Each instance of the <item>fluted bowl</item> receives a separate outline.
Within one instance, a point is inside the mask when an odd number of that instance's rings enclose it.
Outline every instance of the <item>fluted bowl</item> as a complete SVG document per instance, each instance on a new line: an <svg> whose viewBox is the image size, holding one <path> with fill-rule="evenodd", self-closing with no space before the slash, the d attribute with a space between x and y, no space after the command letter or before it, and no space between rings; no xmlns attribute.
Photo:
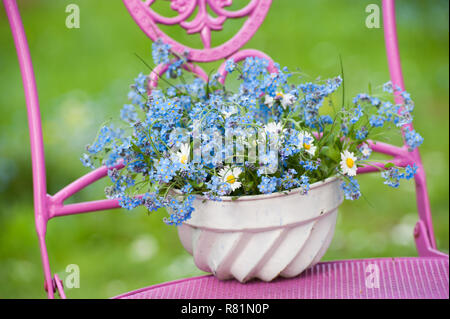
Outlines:
<svg viewBox="0 0 450 319"><path fill-rule="evenodd" d="M179 237L184 248L193 256L196 266L203 271L210 272L220 279L236 279L243 283L255 277L268 282L279 276L293 277L318 263L330 245L334 232L338 208L343 200L339 179L332 177L323 181L312 184L307 195L300 195L300 189L294 189L287 193L277 193L266 195L244 196L234 200L230 197L222 197L222 201L212 201L199 196L194 201L194 211L191 218L178 227Z"/></svg>

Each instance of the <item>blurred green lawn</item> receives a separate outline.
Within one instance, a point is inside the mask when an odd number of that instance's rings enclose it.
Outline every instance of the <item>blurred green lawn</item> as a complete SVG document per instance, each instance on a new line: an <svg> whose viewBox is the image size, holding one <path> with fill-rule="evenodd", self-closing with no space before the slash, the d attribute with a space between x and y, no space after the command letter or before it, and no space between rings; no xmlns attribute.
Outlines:
<svg viewBox="0 0 450 319"><path fill-rule="evenodd" d="M99 126L108 117L117 118L121 107L126 101L128 86L139 72L146 70L134 53L151 60L150 42L132 20L121 1L94 0L27 1L19 1L33 59L40 96L48 174L48 191L52 194L71 181L89 171L78 161L85 145L92 141ZM119 210L61 218L50 222L47 236L52 269L64 278L67 264L76 264L80 266L81 288L67 290L68 296L74 298L110 297L132 289L201 273L179 243L175 228L166 226L162 221L163 213L148 216L144 210L129 211ZM365 28L365 6L381 1L327 0L301 1L275 0L266 20L259 31L245 47L263 50L281 64L294 69L298 67L312 76L328 77L339 74L339 54L343 57L348 97L367 90L368 84L379 85L389 80L383 41L383 30ZM0 110L0 298L44 298L42 271L34 225L32 202L31 167L25 103L18 65L3 6L0 10ZM427 174L435 231L439 249L448 253L449 241L449 185L448 172L449 155L448 36L448 1L397 0L399 37L406 87L416 101L415 127L426 138L421 151ZM404 183L399 190L387 189L378 175L367 175L360 178L365 199L346 203L341 207L335 238L324 259L361 258L379 256L416 256L412 232L417 217L413 183ZM79 4L81 12L81 29L67 29L65 7L71 3ZM74 197L72 201L101 199L106 181L93 186ZM226 22L224 32L218 35L218 41L227 40L243 22L239 20ZM186 37L183 30L175 28L170 31L173 36L193 45L201 43L197 37ZM213 63L206 66L208 73L218 65ZM162 10L167 10L168 4L163 1Z"/></svg>

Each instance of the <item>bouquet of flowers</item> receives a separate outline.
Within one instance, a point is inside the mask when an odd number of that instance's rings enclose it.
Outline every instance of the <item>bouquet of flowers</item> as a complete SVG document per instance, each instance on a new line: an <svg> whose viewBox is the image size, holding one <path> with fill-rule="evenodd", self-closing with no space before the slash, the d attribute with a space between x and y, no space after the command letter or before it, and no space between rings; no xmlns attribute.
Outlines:
<svg viewBox="0 0 450 319"><path fill-rule="evenodd" d="M236 74L241 86L233 92L221 83L221 74L213 75L206 84L200 77L186 82L182 66L188 62L188 53L180 56L171 52L170 46L159 40L153 44L153 57L155 64L169 64L164 85L155 88L148 86L148 77L142 74L137 77L128 96L130 101L121 111L120 117L126 124L119 128L109 124L102 126L94 142L87 146L87 152L81 159L84 165L92 168L107 165L112 184L105 189L106 197L118 199L121 206L128 209L143 205L151 212L168 207L169 216L163 220L169 225L179 225L190 217L193 211L193 202L197 195L203 199L220 201L223 196L237 198L241 196L274 193L300 189L302 196L306 196L311 184L336 176L342 180L341 187L347 199L354 200L361 196L359 184L355 178L358 167L373 164L369 139L392 129L401 133L401 128L412 121L413 102L408 94L388 82L378 89L379 93L359 94L349 103L343 99L339 104L333 95L344 84L341 76L325 80L305 81L301 73L292 72L275 64L276 72L268 72L269 60L248 57L241 65L232 60L226 60L226 72ZM397 188L401 179L411 179L417 171L417 166L398 167L392 162L386 161L380 170L384 183ZM412 151L424 141L420 135L406 126L403 133L408 146ZM404 102L400 105L392 101L394 94L400 94ZM170 84L175 78L179 84Z"/></svg>

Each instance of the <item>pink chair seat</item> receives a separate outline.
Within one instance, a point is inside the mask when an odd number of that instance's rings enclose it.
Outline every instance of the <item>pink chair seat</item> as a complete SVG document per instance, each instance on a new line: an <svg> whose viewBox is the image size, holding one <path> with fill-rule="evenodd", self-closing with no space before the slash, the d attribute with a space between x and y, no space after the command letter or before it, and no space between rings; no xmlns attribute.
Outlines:
<svg viewBox="0 0 450 319"><path fill-rule="evenodd" d="M243 284L234 280L220 281L213 276L209 275L174 281L144 288L121 295L114 298L121 299L265 299L308 299L361 298L368 299L401 298L449 298L449 258L426 258L406 257L404 258L390 258L351 260L346 260L320 263L306 271L298 277L289 279L278 279L269 283L260 281L253 281ZM366 286L366 280L377 267L367 267L370 265L377 265L379 270L379 288Z"/></svg>

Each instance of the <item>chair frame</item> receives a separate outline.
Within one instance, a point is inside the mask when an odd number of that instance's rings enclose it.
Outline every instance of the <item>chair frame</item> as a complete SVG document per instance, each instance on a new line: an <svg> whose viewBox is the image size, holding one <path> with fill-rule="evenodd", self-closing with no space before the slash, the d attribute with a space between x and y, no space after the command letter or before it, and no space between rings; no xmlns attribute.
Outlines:
<svg viewBox="0 0 450 319"><path fill-rule="evenodd" d="M251 56L263 57L270 61L269 70L274 70L272 60L265 54L256 50L240 50L262 23L273 0L253 0L243 9L233 12L229 12L215 2L208 0L192 0L188 2L187 8L179 9L179 16L172 18L162 17L149 8L154 0L123 0L126 7L141 29L153 40L161 37L172 46L172 50L181 54L188 48L190 52L189 59L194 62L208 62L222 59L233 58L236 62ZM48 298L54 298L57 291L61 298L65 298L62 282L56 274L52 276L45 239L48 220L52 218L75 214L120 208L118 200L107 199L71 204L64 204L65 200L96 181L106 176L109 168L101 167L79 178L53 195L47 194L44 148L38 95L32 63L25 33L17 5L16 0L3 0L12 32L17 53L24 87L29 126L33 179L33 190L36 232L38 236L47 294ZM425 172L418 149L409 152L405 143L400 147L378 142L370 142L370 146L374 151L392 156L392 162L403 167L414 163L419 167L415 179L418 214L419 218L414 229L414 237L419 257L449 257L437 250L433 229L430 205L427 189ZM382 0L385 42L388 64L392 83L404 90L404 86L397 39L394 0ZM175 41L160 31L156 24L179 24L186 29L188 33L200 33L205 49L191 49ZM221 30L221 23L228 18L238 18L249 16L242 29L230 40L217 48L211 48L210 30ZM150 89L156 86L159 75L167 70L167 65L158 65L150 76ZM205 72L197 65L189 64L188 69L205 80L209 79ZM358 169L358 173L368 173L384 168L384 163L377 163L377 167L367 166ZM192 22L185 22L197 5L200 13ZM209 18L206 9L208 3L219 18ZM224 62L219 69L224 81L226 74ZM395 102L402 103L402 97L396 93ZM119 169L124 166L120 163L115 167ZM403 126L403 130L407 127L412 128L411 124ZM230 0L225 3L232 4Z"/></svg>

